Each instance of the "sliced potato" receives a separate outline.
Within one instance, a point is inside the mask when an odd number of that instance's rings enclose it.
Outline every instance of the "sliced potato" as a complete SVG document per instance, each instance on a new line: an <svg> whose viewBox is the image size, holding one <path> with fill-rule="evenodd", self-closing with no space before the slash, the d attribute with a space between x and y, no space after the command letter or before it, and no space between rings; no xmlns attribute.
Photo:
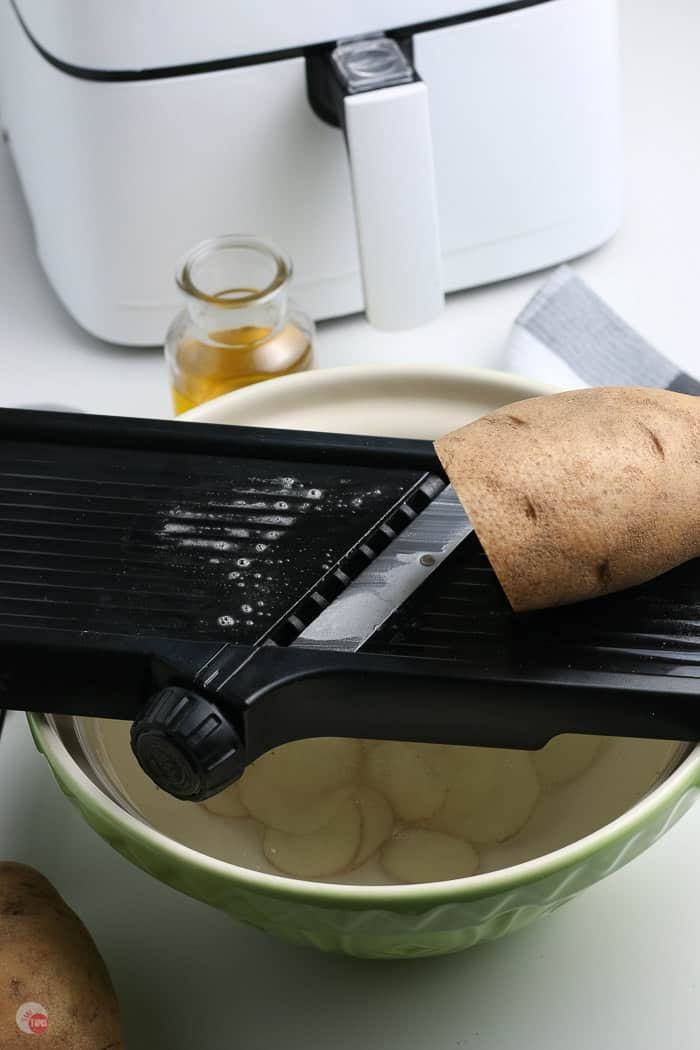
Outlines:
<svg viewBox="0 0 700 1050"><path fill-rule="evenodd" d="M529 753L522 751L486 748L464 748L459 763L454 766L452 779L443 806L430 820L429 827L480 844L498 843L514 835L527 821L538 799L540 787Z"/></svg>
<svg viewBox="0 0 700 1050"><path fill-rule="evenodd" d="M578 734L564 734L553 739L540 750L532 753L532 761L542 787L547 787L566 784L581 774L593 764L601 749L603 741L603 737Z"/></svg>
<svg viewBox="0 0 700 1050"><path fill-rule="evenodd" d="M436 767L442 774L449 765L449 760L450 752L460 750L456 745L449 745L445 744L420 742L411 744L425 759L429 763Z"/></svg>
<svg viewBox="0 0 700 1050"><path fill-rule="evenodd" d="M243 804L251 814L265 825L295 834L310 833L328 822L345 796L339 789L349 786L359 773L363 755L362 744L357 740L330 738L317 738L287 744L263 755L248 768L240 782L240 797Z"/></svg>
<svg viewBox="0 0 700 1050"><path fill-rule="evenodd" d="M352 782L357 775L363 758L362 744L359 740L335 738L314 738L285 744L262 755L246 771L241 781L241 788L250 788L251 783L262 779L282 791L291 790L298 794L320 794Z"/></svg>
<svg viewBox="0 0 700 1050"><path fill-rule="evenodd" d="M366 759L365 768L365 781L386 797L398 818L407 821L415 821L428 818L439 808L445 797L446 783L434 762L416 745L398 742L383 741L371 750Z"/></svg>
<svg viewBox="0 0 700 1050"><path fill-rule="evenodd" d="M474 874L478 867L479 859L475 849L462 839L436 831L414 828L399 832L384 847L381 855L382 863L391 878L403 883L422 883L460 878Z"/></svg>
<svg viewBox="0 0 700 1050"><path fill-rule="evenodd" d="M265 834L263 845L265 855L269 862L286 874L301 878L328 876L341 872L351 864L357 853L360 844L362 823L359 806L347 797L327 824L310 834L296 835L274 829L268 829Z"/></svg>
<svg viewBox="0 0 700 1050"><path fill-rule="evenodd" d="M239 783L234 783L218 794L208 799L202 804L210 813L227 818L235 818L246 817L248 813L240 798Z"/></svg>
<svg viewBox="0 0 700 1050"><path fill-rule="evenodd" d="M273 785L262 779L255 787L247 792L244 797L251 815L267 827L297 835L312 833L328 823L342 804L351 794L352 786L348 785L334 790L325 795L315 795L301 794L290 791L282 793Z"/></svg>
<svg viewBox="0 0 700 1050"><path fill-rule="evenodd" d="M466 746L460 745L430 744L418 744L419 748L439 771L447 786L461 767L465 759L465 755L472 749Z"/></svg>
<svg viewBox="0 0 700 1050"><path fill-rule="evenodd" d="M394 814L387 800L378 792L372 788L365 786L360 786L353 791L352 799L359 808L361 817L361 838L357 854L353 859L353 867L358 867L370 858L380 847L390 835L394 824Z"/></svg>

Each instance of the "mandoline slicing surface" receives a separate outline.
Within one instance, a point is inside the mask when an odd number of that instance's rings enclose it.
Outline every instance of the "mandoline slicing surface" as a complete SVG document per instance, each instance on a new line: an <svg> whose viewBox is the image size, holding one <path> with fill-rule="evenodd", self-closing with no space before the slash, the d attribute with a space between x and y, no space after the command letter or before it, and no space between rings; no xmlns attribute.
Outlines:
<svg viewBox="0 0 700 1050"><path fill-rule="evenodd" d="M689 562L642 586L588 602L534 613L513 614L476 537L471 535L460 546L400 610L364 645L364 651L429 658L466 660L484 667L507 671L527 665L529 672L550 668L574 668L604 671L700 677L700 559Z"/></svg>
<svg viewBox="0 0 700 1050"><path fill-rule="evenodd" d="M0 464L0 626L45 638L53 631L221 640L247 644L257 641L362 536L424 475L420 471L296 463L225 458L213 455L110 449L3 441Z"/></svg>

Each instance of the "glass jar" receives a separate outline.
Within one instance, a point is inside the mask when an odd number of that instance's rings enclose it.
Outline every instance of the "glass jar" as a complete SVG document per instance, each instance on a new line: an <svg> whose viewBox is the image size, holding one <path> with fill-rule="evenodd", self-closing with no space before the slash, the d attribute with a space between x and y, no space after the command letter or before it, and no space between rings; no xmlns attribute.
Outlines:
<svg viewBox="0 0 700 1050"><path fill-rule="evenodd" d="M313 321L290 300L288 294L292 271L291 261L273 244L248 236L225 236L201 242L187 255L176 275L177 284L185 296L185 307L173 321L166 336L165 351L176 415L224 393L264 380L308 369L312 364L314 329Z"/></svg>

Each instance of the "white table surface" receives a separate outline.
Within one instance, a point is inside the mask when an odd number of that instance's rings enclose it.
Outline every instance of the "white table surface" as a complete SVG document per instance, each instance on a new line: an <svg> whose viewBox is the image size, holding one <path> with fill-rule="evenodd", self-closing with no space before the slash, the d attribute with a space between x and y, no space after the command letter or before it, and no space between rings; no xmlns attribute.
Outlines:
<svg viewBox="0 0 700 1050"><path fill-rule="evenodd" d="M51 879L92 930L112 973L123 1009L127 1050L204 1050L325 1047L488 1050L690 1047L697 1044L695 1019L700 981L700 899L700 807L696 807L651 851L561 910L522 933L454 957L429 961L370 963L322 955L278 942L164 887L123 860L89 829L62 795L32 744L22 715L10 715L0 742L0 856L35 864ZM626 216L622 230L608 246L575 264L580 273L648 338L689 371L700 374L697 343L700 147L697 110L700 103L700 7L695 0L622 0L623 94L627 163ZM47 283L35 257L30 224L6 147L0 148L0 404L51 402L102 413L165 417L171 414L160 351L110 347L82 332L65 313ZM430 328L389 337L371 330L361 317L321 325L318 342L320 365L424 357L498 367L510 321L542 281L542 274L452 296L443 318Z"/></svg>

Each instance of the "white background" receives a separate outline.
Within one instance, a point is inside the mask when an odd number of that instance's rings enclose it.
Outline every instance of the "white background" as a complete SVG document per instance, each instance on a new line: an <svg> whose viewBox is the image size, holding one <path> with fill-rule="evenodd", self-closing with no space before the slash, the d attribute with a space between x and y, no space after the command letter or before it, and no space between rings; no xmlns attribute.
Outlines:
<svg viewBox="0 0 700 1050"><path fill-rule="evenodd" d="M700 894L700 806L641 858L527 931L453 958L411 963L364 963L291 947L238 924L160 885L127 863L91 832L62 795L31 744L23 717L12 715L0 740L0 856L35 864L51 878L88 925L106 957L121 999L129 1050L205 1050L312 1047L493 1050L694 1047L700 972ZM700 133L700 4L695 0L622 0L623 99L626 147L626 218L621 232L608 246L574 265L625 318L683 368L700 376L696 322L700 285ZM0 150L0 404L51 402L102 413L167 417L171 413L161 351L110 347L83 333L66 315L45 281L34 254L31 227L6 148ZM544 278L542 274L451 297L445 315L430 328L389 336L372 331L361 317L326 323L319 329L318 356L321 366L370 360L431 359L499 367L510 322Z"/></svg>

